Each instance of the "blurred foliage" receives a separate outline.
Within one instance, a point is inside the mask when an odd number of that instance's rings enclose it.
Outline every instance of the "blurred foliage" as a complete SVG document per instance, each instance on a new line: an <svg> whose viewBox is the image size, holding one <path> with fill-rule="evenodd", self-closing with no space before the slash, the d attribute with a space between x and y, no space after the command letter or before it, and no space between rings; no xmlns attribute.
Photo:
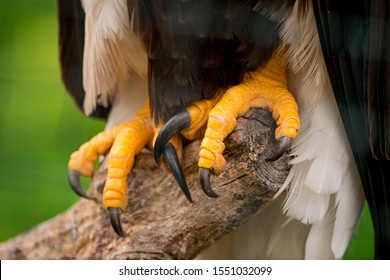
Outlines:
<svg viewBox="0 0 390 280"><path fill-rule="evenodd" d="M79 198L69 188L67 180L67 163L70 153L95 134L104 128L104 122L86 118L76 107L71 97L66 93L62 84L59 71L56 2L44 0L2 1L0 3L0 203L1 207L0 216L1 225L0 240L4 240L27 230L37 224L65 210Z"/></svg>
<svg viewBox="0 0 390 280"><path fill-rule="evenodd" d="M31 228L35 225L67 209L78 199L68 187L67 178L67 163L69 155L92 136L104 128L103 122L86 118L75 106L72 99L65 91L61 83L58 59L56 1L38 0L24 0L20 1L2 0L0 4L0 203L1 207L0 216L0 241L10 238ZM373 259L373 231L367 208L345 258L349 259Z"/></svg>

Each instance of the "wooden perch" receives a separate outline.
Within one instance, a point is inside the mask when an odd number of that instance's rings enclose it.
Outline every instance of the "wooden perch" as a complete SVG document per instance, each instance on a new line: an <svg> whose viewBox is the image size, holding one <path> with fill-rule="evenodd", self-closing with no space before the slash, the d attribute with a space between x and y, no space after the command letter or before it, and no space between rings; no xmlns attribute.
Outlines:
<svg viewBox="0 0 390 280"><path fill-rule="evenodd" d="M273 132L275 125L269 112L253 109L239 120L236 129L225 141L226 147L224 154L227 164L220 176L212 176L211 182L213 189L219 196L215 199L207 197L202 191L198 182L197 156L200 142L196 141L189 144L184 151L183 167L194 202L189 204L171 175L166 173L154 163L152 154L144 153L138 156L133 172L128 177L129 188L128 193L129 201L127 211L121 215L124 230L129 234L126 238L117 237L111 226L107 214L101 203L101 191L106 169L105 161L96 172L92 181L89 193L99 199L98 203L82 199L67 211L39 225L35 228L0 245L0 259L190 259L196 256L201 250L249 219L252 215L270 203L274 195L282 185L288 173L287 155L272 163L264 160L269 146L275 144Z"/></svg>

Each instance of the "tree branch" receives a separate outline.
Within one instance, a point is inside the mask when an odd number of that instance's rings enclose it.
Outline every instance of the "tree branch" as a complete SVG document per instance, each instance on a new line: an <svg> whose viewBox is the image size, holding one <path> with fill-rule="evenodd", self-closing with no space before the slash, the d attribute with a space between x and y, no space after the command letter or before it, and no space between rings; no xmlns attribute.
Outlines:
<svg viewBox="0 0 390 280"><path fill-rule="evenodd" d="M106 212L101 203L101 193L106 167L105 161L95 173L89 192L100 200L96 203L82 199L67 211L39 225L35 228L0 245L0 259L190 259L213 242L246 221L255 213L270 203L274 195L284 182L289 170L286 155L274 162L266 162L264 159L269 148L275 144L274 135L275 124L269 112L251 109L244 117L239 119L236 129L225 141L226 147L224 154L227 164L220 176L212 176L211 182L213 189L219 196L215 199L207 197L201 190L198 181L197 155L199 151L200 141L191 142L185 149L183 156L183 167L194 202L189 204L172 177L156 165L151 154L145 153L139 155L132 173L128 177L129 188L128 193L129 201L126 213L122 213L123 228L129 235L124 238L118 237L112 229Z"/></svg>

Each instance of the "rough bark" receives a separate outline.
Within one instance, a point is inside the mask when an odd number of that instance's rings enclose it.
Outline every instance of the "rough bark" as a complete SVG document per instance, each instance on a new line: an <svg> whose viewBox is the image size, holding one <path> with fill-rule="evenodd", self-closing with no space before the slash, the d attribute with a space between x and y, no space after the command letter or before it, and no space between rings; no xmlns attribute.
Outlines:
<svg viewBox="0 0 390 280"><path fill-rule="evenodd" d="M273 133L275 125L269 112L261 110L251 110L245 116L239 119L236 129L225 141L226 147L224 154L227 164L222 173L212 177L211 185L219 197L215 199L207 197L202 191L198 182L197 154L199 150L199 141L191 142L184 150L183 168L195 203L189 203L179 189L172 176L157 166L151 154L145 153L138 156L133 172L128 177L129 188L128 193L129 201L127 211L121 215L124 229L129 235L124 238L118 237L112 229L106 212L101 203L101 192L106 166L105 161L95 173L89 192L98 198L98 202L89 201L82 199L67 211L39 225L35 228L0 245L0 259L190 259L214 241L246 221L255 213L270 203L274 195L282 185L288 173L287 155L274 162L265 162L265 156L275 142Z"/></svg>

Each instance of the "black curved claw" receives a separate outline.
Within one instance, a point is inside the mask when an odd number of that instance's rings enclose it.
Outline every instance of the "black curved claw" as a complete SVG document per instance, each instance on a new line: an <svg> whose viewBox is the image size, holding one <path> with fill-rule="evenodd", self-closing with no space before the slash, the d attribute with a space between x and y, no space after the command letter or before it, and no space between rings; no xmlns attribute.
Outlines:
<svg viewBox="0 0 390 280"><path fill-rule="evenodd" d="M164 159L176 180L179 185L179 186L186 197L190 202L193 202L186 180L177 155L176 151L174 147L170 142L166 143L162 152Z"/></svg>
<svg viewBox="0 0 390 280"><path fill-rule="evenodd" d="M273 150L272 151L271 155L270 155L266 157L266 161L272 162L280 158L286 151L291 145L293 139L291 137L283 136L278 142L277 147Z"/></svg>
<svg viewBox="0 0 390 280"><path fill-rule="evenodd" d="M213 198L217 198L219 196L211 189L210 178L211 173L210 169L209 169L201 167L199 169L199 178L202 189L206 195Z"/></svg>
<svg viewBox="0 0 390 280"><path fill-rule="evenodd" d="M73 169L69 169L68 172L68 180L69 184L74 192L81 197L92 200L94 200L96 199L92 197L86 194L86 193L83 189L80 182L80 173L77 171Z"/></svg>
<svg viewBox="0 0 390 280"><path fill-rule="evenodd" d="M154 157L156 162L160 165L160 160L166 145L171 138L183 130L190 127L191 123L191 119L189 113L186 111L184 111L179 113L174 116L164 125L156 139L154 146Z"/></svg>
<svg viewBox="0 0 390 280"><path fill-rule="evenodd" d="M122 228L120 218L120 213L121 209L120 208L112 207L108 207L109 217L113 228L118 235L122 237L125 237L126 235L123 229Z"/></svg>

